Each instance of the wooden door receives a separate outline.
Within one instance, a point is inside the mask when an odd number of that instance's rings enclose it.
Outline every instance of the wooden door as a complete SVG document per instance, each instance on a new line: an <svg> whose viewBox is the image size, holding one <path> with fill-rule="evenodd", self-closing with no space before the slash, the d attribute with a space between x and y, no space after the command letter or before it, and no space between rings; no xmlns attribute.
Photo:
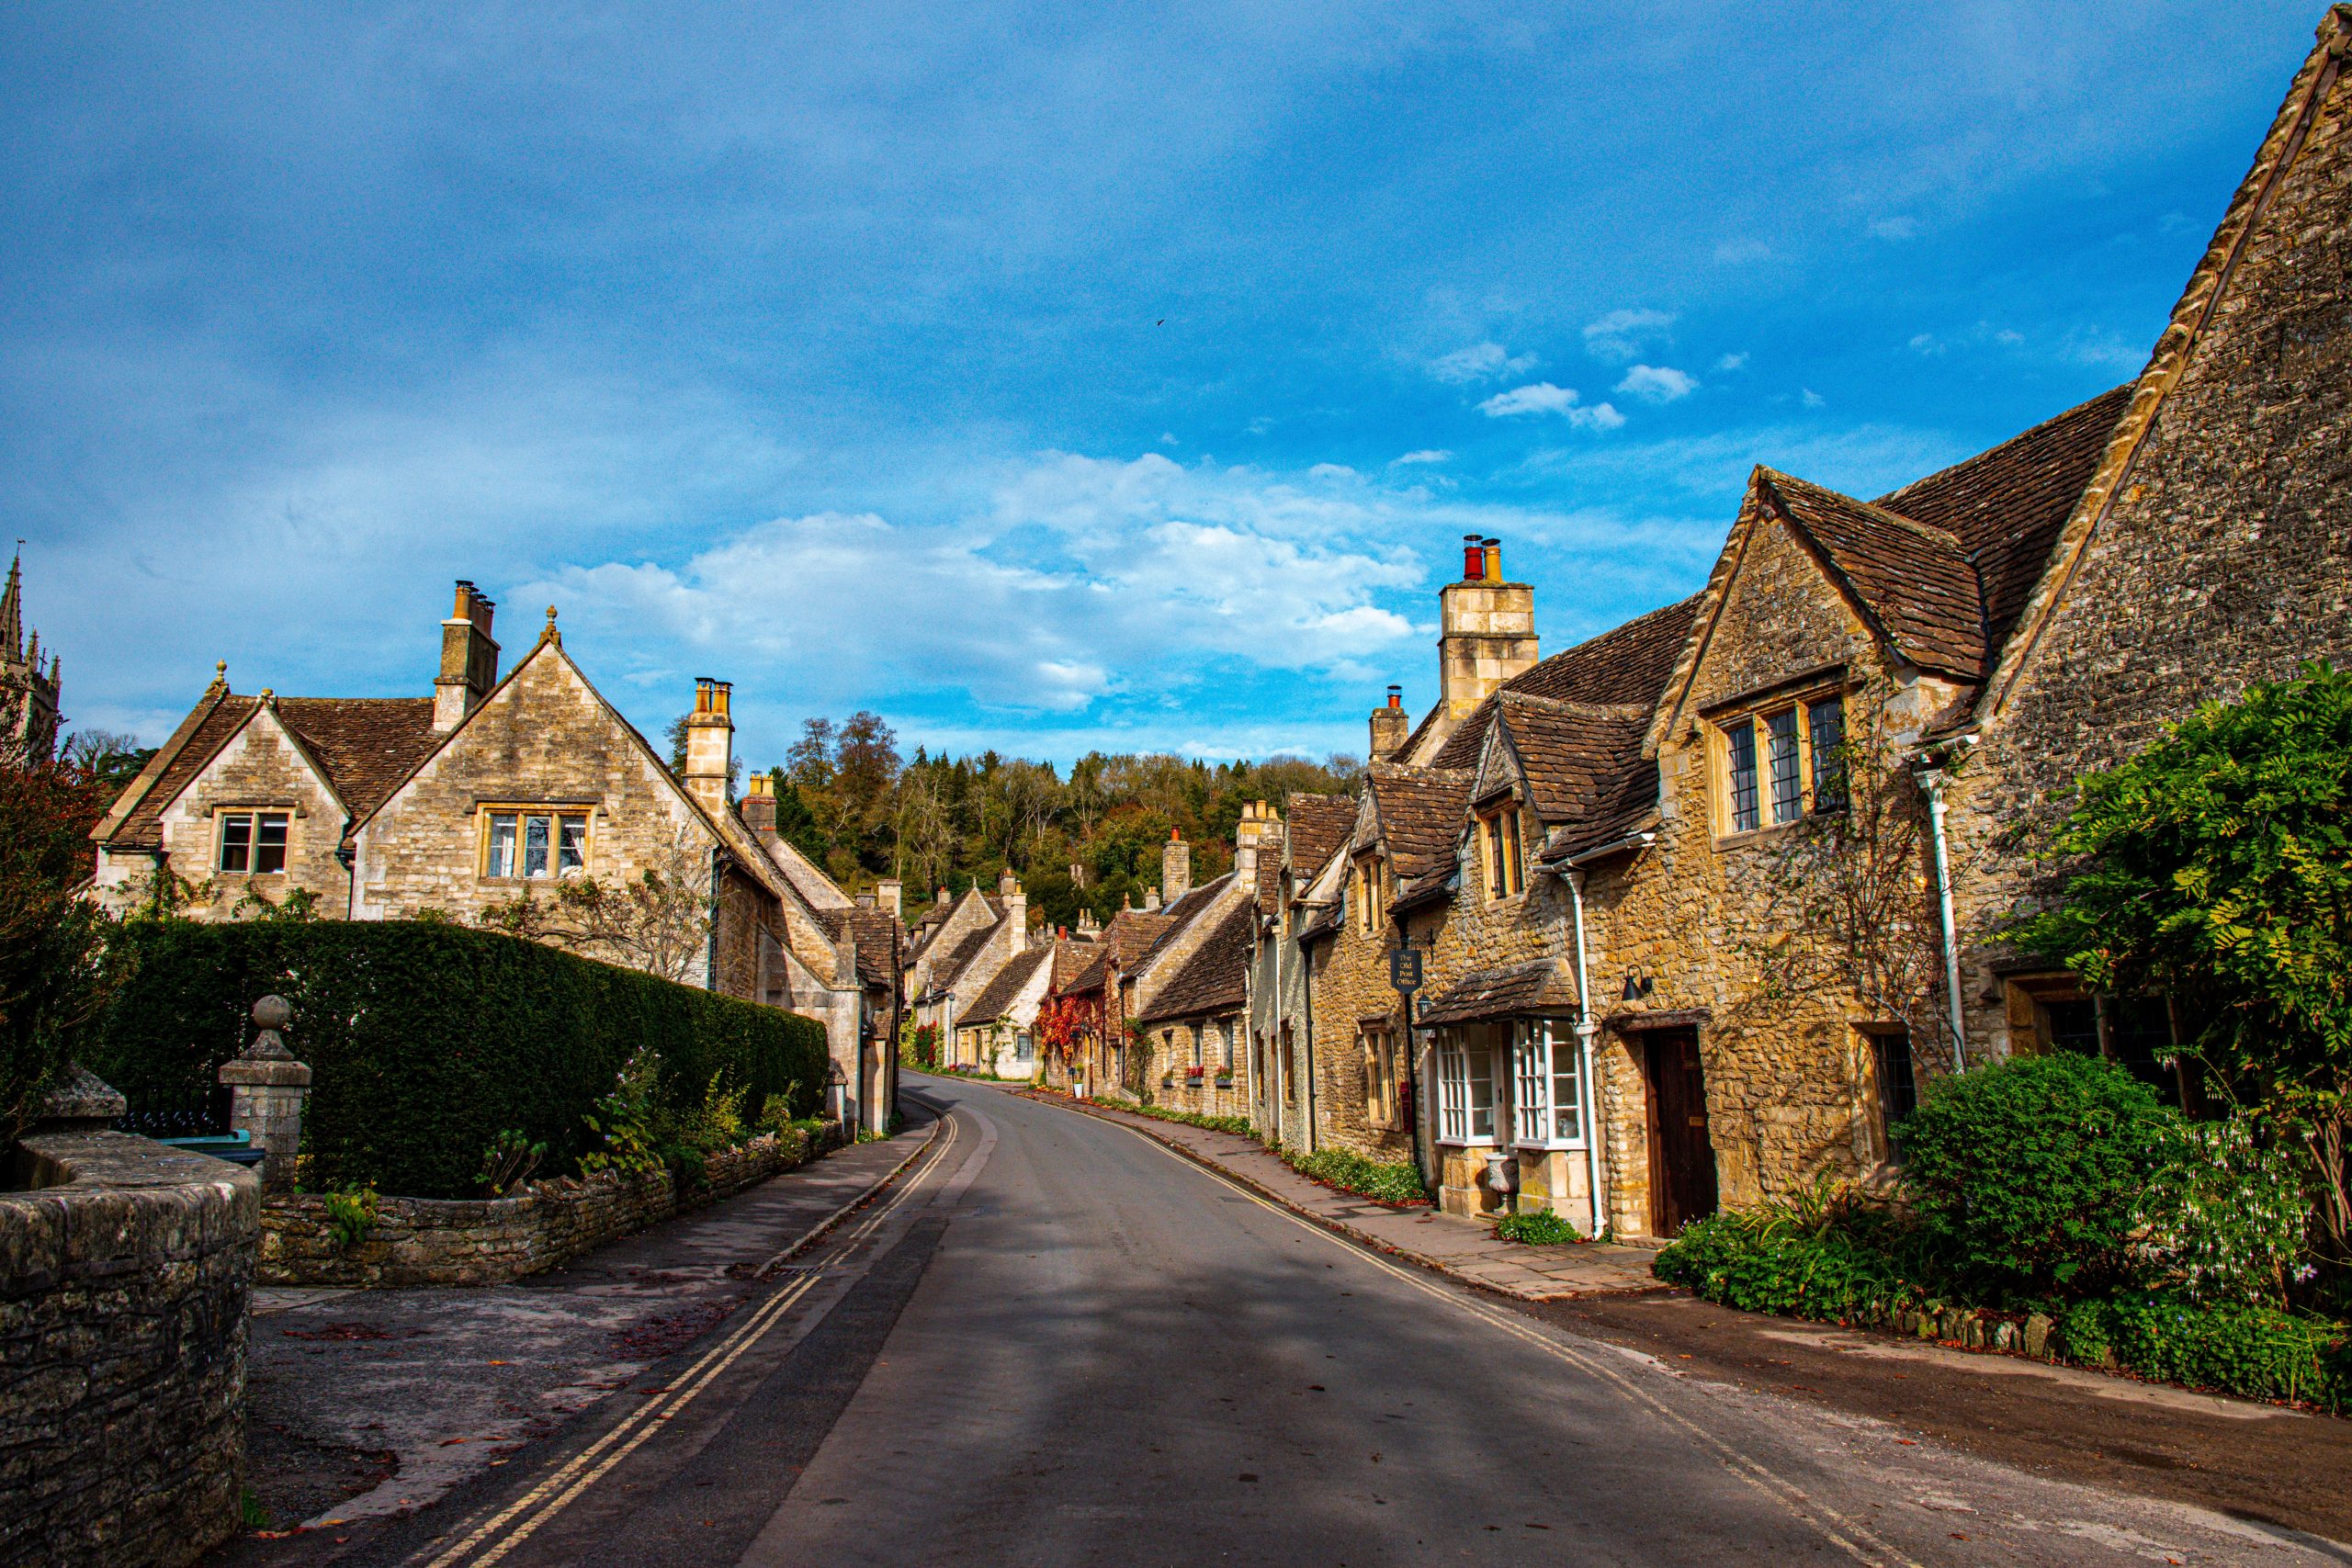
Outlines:
<svg viewBox="0 0 2352 1568"><path fill-rule="evenodd" d="M1690 1222L1713 1213L1717 1205L1716 1165L1709 1132L1704 1078L1695 1028L1655 1032L1647 1039L1645 1066L1648 1093L1648 1142L1652 1225L1655 1235L1672 1236Z"/></svg>

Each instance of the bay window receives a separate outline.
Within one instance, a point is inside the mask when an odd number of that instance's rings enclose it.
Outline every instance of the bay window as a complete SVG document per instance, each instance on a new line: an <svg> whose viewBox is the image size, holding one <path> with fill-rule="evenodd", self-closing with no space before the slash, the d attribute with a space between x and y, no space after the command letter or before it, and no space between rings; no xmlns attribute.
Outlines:
<svg viewBox="0 0 2352 1568"><path fill-rule="evenodd" d="M1437 1054L1440 1101L1439 1141L1460 1145L1484 1145L1495 1142L1494 1053L1486 1042L1484 1030L1478 1030L1476 1041L1466 1038L1464 1031L1446 1031L1441 1035Z"/></svg>
<svg viewBox="0 0 2352 1568"><path fill-rule="evenodd" d="M1579 1043L1571 1024L1564 1019L1537 1019L1514 1021L1511 1026L1514 1080L1513 1134L1515 1145L1521 1147L1583 1147L1585 1141L1585 1092Z"/></svg>

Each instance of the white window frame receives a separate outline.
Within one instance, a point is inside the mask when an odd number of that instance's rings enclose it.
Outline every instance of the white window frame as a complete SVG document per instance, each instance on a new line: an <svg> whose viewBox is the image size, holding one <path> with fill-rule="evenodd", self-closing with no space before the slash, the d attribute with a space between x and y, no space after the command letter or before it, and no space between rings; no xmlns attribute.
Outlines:
<svg viewBox="0 0 2352 1568"><path fill-rule="evenodd" d="M1439 1094L1438 1144L1464 1147L1491 1147L1499 1144L1497 1131L1496 1058L1502 1054L1490 1046L1471 1047L1461 1029L1442 1030L1436 1051ZM1487 1095L1483 1108L1473 1091L1479 1079L1472 1073L1473 1057L1485 1059ZM1486 1117L1486 1131L1478 1131L1477 1120L1482 1108Z"/></svg>
<svg viewBox="0 0 2352 1568"><path fill-rule="evenodd" d="M1513 1142L1515 1147L1570 1150L1586 1149L1590 1130L1590 1094L1584 1074L1581 1049L1571 1021L1564 1018L1544 1017L1512 1020L1511 1053L1513 1066ZM1564 1078L1574 1088L1576 1131L1564 1135L1559 1129L1559 1087Z"/></svg>

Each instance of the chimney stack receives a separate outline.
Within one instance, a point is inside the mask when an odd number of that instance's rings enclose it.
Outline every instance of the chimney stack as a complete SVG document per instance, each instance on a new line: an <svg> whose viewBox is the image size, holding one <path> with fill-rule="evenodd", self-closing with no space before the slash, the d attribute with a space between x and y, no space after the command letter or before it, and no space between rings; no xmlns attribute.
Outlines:
<svg viewBox="0 0 2352 1568"><path fill-rule="evenodd" d="M1172 904L1191 889L1191 863L1190 848L1177 829L1171 829L1170 840L1163 847L1159 892L1163 901Z"/></svg>
<svg viewBox="0 0 2352 1568"><path fill-rule="evenodd" d="M694 711L686 718L686 760L684 781L687 788L706 808L715 813L727 809L729 779L731 769L731 683L705 677L696 679Z"/></svg>
<svg viewBox="0 0 2352 1568"><path fill-rule="evenodd" d="M496 684L499 648L492 635L494 602L478 592L472 582L459 579L455 584L455 604L450 616L442 623L442 645L439 672L435 681L433 731L443 734L456 728Z"/></svg>
<svg viewBox="0 0 2352 1568"><path fill-rule="evenodd" d="M1464 578L1441 589L1442 634L1439 644L1441 696L1447 729L1459 723L1499 686L1533 665L1541 658L1533 623L1532 586L1503 581L1499 539L1464 536Z"/></svg>
<svg viewBox="0 0 2352 1568"><path fill-rule="evenodd" d="M1254 877L1262 854L1280 855L1284 829L1281 818L1270 803L1262 801L1244 802L1241 818L1236 829L1235 869L1244 878Z"/></svg>
<svg viewBox="0 0 2352 1568"><path fill-rule="evenodd" d="M1157 912L1161 907L1160 890L1156 886L1148 886L1144 890L1142 908L1145 912Z"/></svg>
<svg viewBox="0 0 2352 1568"><path fill-rule="evenodd" d="M947 886L942 883L937 889L935 899L935 905L943 910L950 905L951 895Z"/></svg>
<svg viewBox="0 0 2352 1568"><path fill-rule="evenodd" d="M1409 736L1409 725L1402 705L1400 686L1391 684L1385 705L1373 710L1370 720L1370 739L1368 761L1378 763L1392 761L1401 752Z"/></svg>
<svg viewBox="0 0 2352 1568"><path fill-rule="evenodd" d="M999 897L1004 907L1005 918L1011 931L1011 953L1017 954L1025 949L1027 939L1027 908L1025 892L1009 867L1000 875Z"/></svg>
<svg viewBox="0 0 2352 1568"><path fill-rule="evenodd" d="M740 815L746 827L764 841L772 840L776 836L777 808L773 779L769 774L760 773L747 779L745 795L739 805Z"/></svg>
<svg viewBox="0 0 2352 1568"><path fill-rule="evenodd" d="M903 883L897 878L886 878L877 881L876 889L878 905L895 919L903 919Z"/></svg>

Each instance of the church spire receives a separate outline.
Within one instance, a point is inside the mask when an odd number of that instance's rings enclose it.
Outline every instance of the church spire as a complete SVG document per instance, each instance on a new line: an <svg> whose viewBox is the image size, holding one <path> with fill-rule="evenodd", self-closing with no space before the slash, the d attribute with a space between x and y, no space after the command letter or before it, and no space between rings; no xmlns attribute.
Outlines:
<svg viewBox="0 0 2352 1568"><path fill-rule="evenodd" d="M21 540L18 540L17 552L7 574L5 590L0 592L0 659L13 662L22 659L21 573Z"/></svg>

